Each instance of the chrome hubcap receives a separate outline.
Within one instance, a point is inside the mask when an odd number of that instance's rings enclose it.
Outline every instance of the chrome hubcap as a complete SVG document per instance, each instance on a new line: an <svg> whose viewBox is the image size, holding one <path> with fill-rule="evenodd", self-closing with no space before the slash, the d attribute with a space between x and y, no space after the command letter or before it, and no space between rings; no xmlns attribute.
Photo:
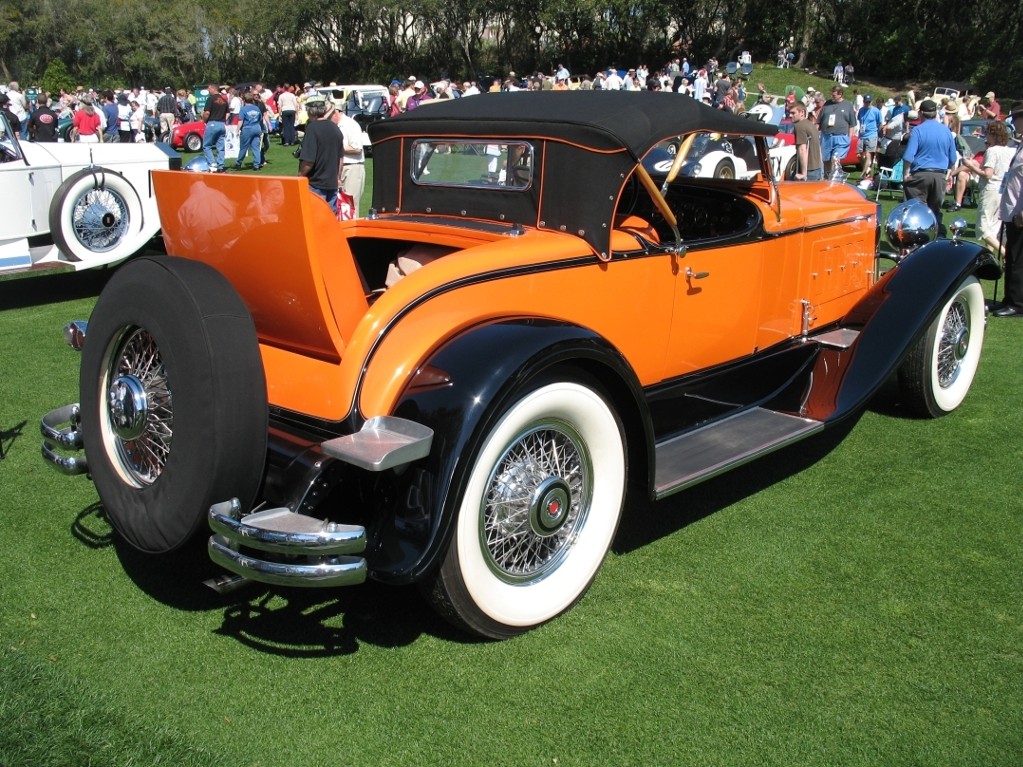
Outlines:
<svg viewBox="0 0 1023 767"><path fill-rule="evenodd" d="M568 484L560 477L550 477L541 483L534 491L530 506L530 527L533 533L542 538L554 535L559 531L568 518L571 504L571 490Z"/></svg>
<svg viewBox="0 0 1023 767"><path fill-rule="evenodd" d="M133 327L125 330L112 344L105 378L109 383L106 388L105 417L103 421L104 439L113 465L125 482L136 487L150 486L160 477L170 453L173 431L173 411L171 394L161 354L152 336L144 329Z"/></svg>
<svg viewBox="0 0 1023 767"><path fill-rule="evenodd" d="M143 383L134 375L119 376L111 386L108 393L108 400L110 419L114 433L122 440L135 440L143 434L148 416L148 401Z"/></svg>
<svg viewBox="0 0 1023 767"><path fill-rule="evenodd" d="M104 252L112 250L119 245L127 234L129 225L129 215L126 203L119 194L108 188L99 188L90 190L76 200L72 213L72 227L75 236L82 245L92 252Z"/></svg>
<svg viewBox="0 0 1023 767"><path fill-rule="evenodd" d="M507 583L519 583L538 580L557 568L567 555L584 523L590 505L592 468L589 455L580 437L565 423L552 421L541 424L524 433L509 446L491 474L481 508L480 535L485 557L492 572Z"/></svg>

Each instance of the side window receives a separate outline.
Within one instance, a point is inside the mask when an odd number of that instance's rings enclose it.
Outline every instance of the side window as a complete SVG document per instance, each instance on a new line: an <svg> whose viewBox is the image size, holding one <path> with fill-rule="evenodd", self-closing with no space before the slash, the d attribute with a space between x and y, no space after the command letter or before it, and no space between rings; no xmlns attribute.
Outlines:
<svg viewBox="0 0 1023 767"><path fill-rule="evenodd" d="M482 143L454 143L449 140L418 140L413 142L411 162L413 182L426 186L445 186L499 188L517 191L527 190L532 186L534 166L532 145L524 142Z"/></svg>

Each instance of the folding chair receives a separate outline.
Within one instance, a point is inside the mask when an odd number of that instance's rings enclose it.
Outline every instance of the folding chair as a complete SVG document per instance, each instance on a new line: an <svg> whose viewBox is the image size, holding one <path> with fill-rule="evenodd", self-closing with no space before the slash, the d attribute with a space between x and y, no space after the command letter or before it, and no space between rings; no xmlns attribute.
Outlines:
<svg viewBox="0 0 1023 767"><path fill-rule="evenodd" d="M902 188L904 171L904 161L900 159L892 167L880 167L878 170L877 183L877 187L875 195L875 201L878 200L882 190L887 190L889 194L897 191L901 192Z"/></svg>

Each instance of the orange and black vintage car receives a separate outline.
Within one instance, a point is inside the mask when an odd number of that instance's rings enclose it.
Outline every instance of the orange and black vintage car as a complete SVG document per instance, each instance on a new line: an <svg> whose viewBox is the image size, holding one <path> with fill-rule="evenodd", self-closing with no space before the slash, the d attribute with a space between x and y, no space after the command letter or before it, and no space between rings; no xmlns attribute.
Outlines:
<svg viewBox="0 0 1023 767"><path fill-rule="evenodd" d="M208 553L228 571L222 583L253 581L286 586L344 587L371 579L394 584L418 583L443 615L470 632L499 639L525 631L569 610L588 589L616 533L629 481L659 499L853 416L892 374L898 373L906 404L931 417L953 411L966 396L980 358L986 316L979 279L999 274L990 254L972 243L926 236L935 227L907 205L889 227L905 257L878 277L879 208L850 184L781 182L772 177L766 141L776 128L662 94L581 92L484 95L438 104L374 125L374 206L365 217L341 223L300 177L244 177L170 171L152 173L168 256L137 258L115 272L88 321L67 330L82 354L80 401L44 417L44 454L66 473L89 473L116 531L143 552L170 552L212 527ZM691 148L709 137L741 161L731 179L691 170ZM666 141L677 149L670 163L643 164Z"/></svg>

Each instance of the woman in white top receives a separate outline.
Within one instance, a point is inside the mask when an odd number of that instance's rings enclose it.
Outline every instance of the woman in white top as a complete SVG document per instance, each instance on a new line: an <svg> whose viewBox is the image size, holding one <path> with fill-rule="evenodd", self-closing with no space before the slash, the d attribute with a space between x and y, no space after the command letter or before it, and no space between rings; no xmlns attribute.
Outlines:
<svg viewBox="0 0 1023 767"><path fill-rule="evenodd" d="M998 213L998 208L1001 196L1001 182L1014 156L1014 149L1008 146L1009 134L1004 122L993 120L987 124L986 149L982 165L973 159L964 159L963 165L972 173L978 176L979 199L977 221L977 234L979 239L996 253L1003 256L999 240L1001 223Z"/></svg>

